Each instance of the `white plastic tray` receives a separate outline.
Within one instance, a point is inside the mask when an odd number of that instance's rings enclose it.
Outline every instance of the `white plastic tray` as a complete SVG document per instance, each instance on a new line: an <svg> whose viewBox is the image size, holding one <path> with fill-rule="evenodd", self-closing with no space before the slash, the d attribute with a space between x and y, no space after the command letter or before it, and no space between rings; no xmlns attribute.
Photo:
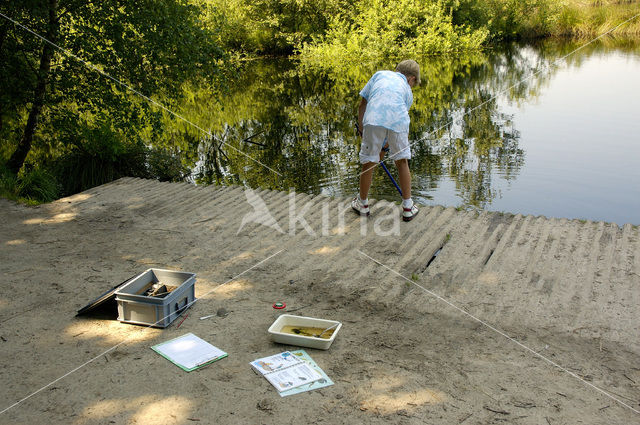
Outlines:
<svg viewBox="0 0 640 425"><path fill-rule="evenodd" d="M306 347L315 348L325 350L329 348L335 339L342 326L341 322L329 320L308 317L291 315L282 313L270 327L268 331L273 341L284 344ZM319 338L280 332L283 327L289 325L293 326L326 328L338 324L330 338Z"/></svg>

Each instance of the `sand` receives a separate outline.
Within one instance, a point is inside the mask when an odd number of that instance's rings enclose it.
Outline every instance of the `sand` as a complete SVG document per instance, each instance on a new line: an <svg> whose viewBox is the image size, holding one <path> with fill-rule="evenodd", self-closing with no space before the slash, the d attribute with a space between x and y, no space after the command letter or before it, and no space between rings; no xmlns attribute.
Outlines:
<svg viewBox="0 0 640 425"><path fill-rule="evenodd" d="M640 240L636 226L504 214L463 212L450 208L424 207L412 223L400 223L400 235L375 234L376 220L396 207L374 204L372 216L366 222L347 211L341 224L337 208L349 204L343 200L297 194L295 208L299 211L311 201L304 218L315 235L310 235L299 220L293 232L287 193L257 191L279 228L249 221L240 226L252 207L243 188L203 188L135 179L124 179L40 207L27 207L0 199L0 275L0 352L3 386L0 423L14 424L301 424L395 423L400 424L621 424L640 423ZM99 317L75 317L75 312L108 288L152 266L197 273L196 301L185 316L166 329L142 327ZM329 350L306 350L335 382L334 386L284 399L248 366L249 361L297 347L274 344L265 330L282 312L342 321L343 327ZM149 347L190 331L229 353L227 358L187 374L152 351ZM273 302L287 302L286 310L273 310ZM323 218L323 206L337 214Z"/></svg>

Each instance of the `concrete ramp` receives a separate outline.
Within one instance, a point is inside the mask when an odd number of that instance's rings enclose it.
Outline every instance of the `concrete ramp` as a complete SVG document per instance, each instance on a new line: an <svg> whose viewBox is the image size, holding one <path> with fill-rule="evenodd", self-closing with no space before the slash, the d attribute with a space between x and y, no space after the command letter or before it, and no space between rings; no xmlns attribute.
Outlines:
<svg viewBox="0 0 640 425"><path fill-rule="evenodd" d="M350 200L238 187L207 187L125 178L34 209L0 199L0 271L4 277L0 293L0 358L15 359L6 371L0 399L16 402L39 388L45 388L0 418L11 423L88 423L154 421L153 413L187 424L193 418L209 423L504 423L633 423L640 416L640 233L637 226L487 212L478 213L440 207L423 207L412 223L401 222L399 205L373 201L371 217L361 219L350 210ZM289 348L270 342L265 331L282 311L271 308L276 301L287 302L286 313L341 320L345 326L328 352L313 350L312 357L322 365L337 385L301 398L310 409L292 409L246 367L249 361ZM75 311L110 287L151 266L197 273L196 302L184 324L163 330L142 328L113 321L74 318ZM191 331L229 352L230 357L200 372L186 375L149 350L149 346ZM144 364L162 373L139 373ZM215 315L222 307L229 315Z"/></svg>
<svg viewBox="0 0 640 425"><path fill-rule="evenodd" d="M357 217L349 208L349 200L272 191L247 191L241 187L201 187L127 178L86 192L87 199L70 203L79 216L108 217L114 213L121 221L134 220L172 233L197 229L209 238L208 245L236 251L259 243L271 244L285 250L278 258L286 266L282 271L283 279L291 280L312 274L324 285L330 285L341 295L357 293L366 302L426 310L437 300L424 291L372 262L365 254L475 315L506 328L539 328L581 337L600 338L627 344L635 350L640 348L640 233L637 226L608 223L485 212L481 214L440 207L424 207L411 223L393 223L393 216L399 217L399 207L389 203L372 203L372 215L366 219ZM259 210L251 199L263 202L264 211Z"/></svg>

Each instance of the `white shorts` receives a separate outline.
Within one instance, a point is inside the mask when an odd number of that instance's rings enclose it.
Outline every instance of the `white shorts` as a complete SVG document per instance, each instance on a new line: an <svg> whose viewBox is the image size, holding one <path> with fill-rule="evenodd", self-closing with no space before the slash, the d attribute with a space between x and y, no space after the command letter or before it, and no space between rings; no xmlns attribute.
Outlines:
<svg viewBox="0 0 640 425"><path fill-rule="evenodd" d="M380 162L380 153L384 145L388 143L390 149L389 153L392 160L411 159L411 152L408 140L408 133L398 133L380 126L365 125L362 137L361 147L359 157L362 164L370 162Z"/></svg>

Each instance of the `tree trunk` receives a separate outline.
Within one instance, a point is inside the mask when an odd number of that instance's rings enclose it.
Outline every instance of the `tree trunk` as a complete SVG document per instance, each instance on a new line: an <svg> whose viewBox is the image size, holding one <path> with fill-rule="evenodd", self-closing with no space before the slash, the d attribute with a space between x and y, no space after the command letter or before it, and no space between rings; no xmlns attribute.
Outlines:
<svg viewBox="0 0 640 425"><path fill-rule="evenodd" d="M20 171L31 148L33 138L42 109L46 93L46 88L49 77L50 67L54 51L54 47L50 44L45 42L43 47L33 101L25 129L17 148L12 155L7 164L7 166L12 172L16 174ZM58 0L49 0L48 12L48 28L46 38L52 42L56 43L58 32L58 23L56 19L58 4Z"/></svg>

